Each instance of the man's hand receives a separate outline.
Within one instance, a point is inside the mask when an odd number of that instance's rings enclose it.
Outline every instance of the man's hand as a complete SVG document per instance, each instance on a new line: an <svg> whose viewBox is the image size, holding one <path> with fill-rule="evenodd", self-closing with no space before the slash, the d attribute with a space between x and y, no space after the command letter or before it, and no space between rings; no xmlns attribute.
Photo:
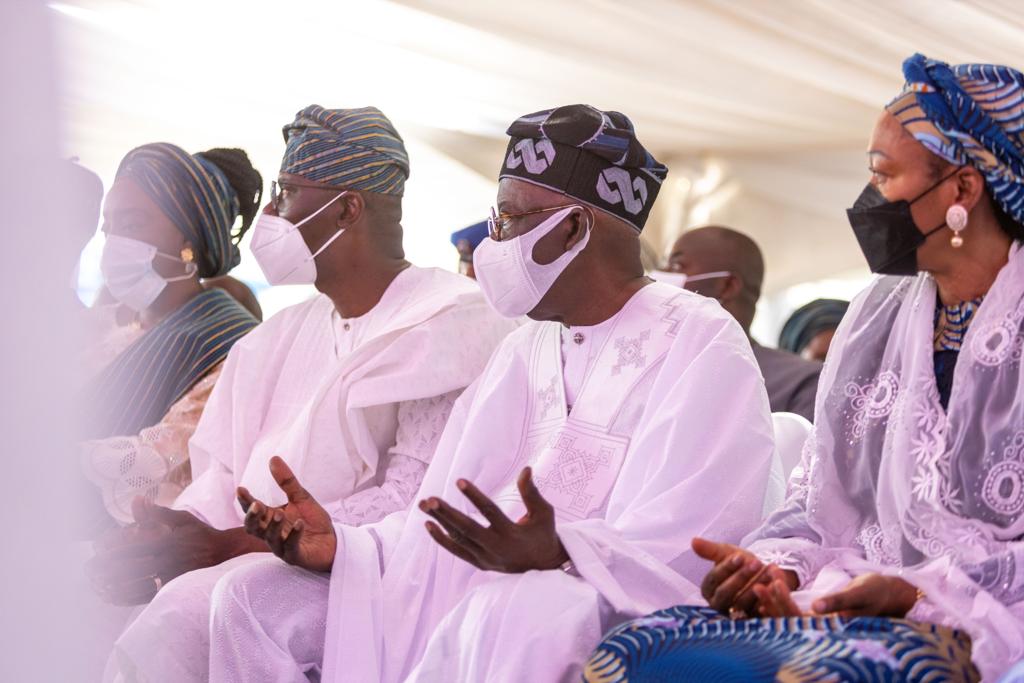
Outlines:
<svg viewBox="0 0 1024 683"><path fill-rule="evenodd" d="M714 542L696 536L691 543L696 555L715 563L700 585L702 594L712 608L733 618L756 617L759 613L759 594L755 590L758 586L765 587L778 580L788 589L795 589L799 582L794 572L782 569L774 565L765 565L753 553L731 544Z"/></svg>
<svg viewBox="0 0 1024 683"><path fill-rule="evenodd" d="M435 519L438 524L430 521L426 522L427 531L436 542L453 554L480 569L510 573L521 573L531 570L546 570L559 568L569 557L556 533L554 509L542 496L532 481L531 469L527 467L521 472L517 484L527 512L518 522L512 522L497 505L468 481L461 479L456 482L458 488L482 514L491 526L482 526L441 499L433 497L420 501L419 506L422 511Z"/></svg>
<svg viewBox="0 0 1024 683"><path fill-rule="evenodd" d="M868 616L879 616L897 618L904 618L918 600L918 592L916 587L899 577L871 573L856 577L842 590L817 600L812 607L817 614L837 613L845 617Z"/></svg>
<svg viewBox="0 0 1024 683"><path fill-rule="evenodd" d="M156 505L142 498L136 498L132 505L135 524L108 534L95 543L96 555L86 563L86 571L99 595L109 602L122 605L142 604L151 600L161 586L185 572L218 564L229 557L229 544L225 543L223 533L207 525L188 512L173 510Z"/></svg>
<svg viewBox="0 0 1024 683"><path fill-rule="evenodd" d="M270 472L279 486L287 496L287 504L277 507L271 507L257 500L242 486L237 489L238 501L245 513L244 528L247 533L265 541L273 553L288 563L318 572L329 572L332 568L337 547L337 539L331 518L324 508L302 487L286 463L280 457L274 456L269 463Z"/></svg>

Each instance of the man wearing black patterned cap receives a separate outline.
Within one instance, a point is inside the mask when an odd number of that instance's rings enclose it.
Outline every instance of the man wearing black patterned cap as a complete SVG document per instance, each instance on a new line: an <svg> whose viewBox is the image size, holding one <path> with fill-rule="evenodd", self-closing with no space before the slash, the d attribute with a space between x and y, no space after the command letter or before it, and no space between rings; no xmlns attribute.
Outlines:
<svg viewBox="0 0 1024 683"><path fill-rule="evenodd" d="M702 563L689 549L692 536L718 533L737 540L759 522L772 444L767 397L748 343L736 322L713 301L644 277L638 237L667 170L637 140L627 116L576 104L526 116L511 125L489 237L474 252L475 273L489 303L506 317L533 318L504 340L479 380L457 401L412 510L360 528L332 523L295 477L281 482L290 503L274 509L243 495L247 529L268 541L291 567L281 564L279 593L242 584L220 586L211 622L211 677L298 681L314 670L325 680L426 681L556 681L578 677L589 651L607 628L628 616L698 598ZM304 614L282 618L285 602Z"/></svg>

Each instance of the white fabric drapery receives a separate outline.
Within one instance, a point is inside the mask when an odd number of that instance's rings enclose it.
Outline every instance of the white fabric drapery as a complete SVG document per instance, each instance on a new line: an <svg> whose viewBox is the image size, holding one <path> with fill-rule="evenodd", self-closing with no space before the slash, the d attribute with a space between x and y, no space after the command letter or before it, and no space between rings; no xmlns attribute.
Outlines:
<svg viewBox="0 0 1024 683"><path fill-rule="evenodd" d="M644 236L660 251L682 227L707 222L726 223L751 234L763 247L768 265L766 292L864 266L843 214L867 180L863 151L874 119L902 85L901 61L916 51L950 62L985 61L1024 67L1024 18L1014 0L902 0L898 2L800 0L717 2L710 0L524 0L513 4L435 0L371 1L352 3L312 0L287 11L287 34L282 30L280 8L270 4L209 3L202 0L80 0L58 4L66 68L64 105L68 118L68 150L109 179L121 155L134 144L167 139L192 149L236 144L248 150L267 179L275 175L283 144L278 130L299 108L314 101L330 107L377 105L390 116L409 143L412 169L407 198L408 252L416 263L456 268L447 233L486 216L508 124L523 113L581 101L630 115L644 143L671 171ZM301 69L281 59L277 47L297 39L304 45ZM337 86L336 69L343 63L368 63ZM181 35L203 50L182 50ZM260 279L243 261L241 275Z"/></svg>

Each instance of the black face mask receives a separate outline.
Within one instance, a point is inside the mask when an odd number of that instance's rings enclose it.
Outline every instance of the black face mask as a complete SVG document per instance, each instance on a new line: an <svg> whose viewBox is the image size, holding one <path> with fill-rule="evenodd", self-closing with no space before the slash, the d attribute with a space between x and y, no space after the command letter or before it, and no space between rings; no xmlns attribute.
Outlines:
<svg viewBox="0 0 1024 683"><path fill-rule="evenodd" d="M875 186L869 183L855 202L853 207L847 210L848 218L856 238L872 272L880 274L907 276L916 275L918 271L916 255L918 248L933 234L946 226L945 222L924 234L919 230L912 217L910 206L954 175L960 169L956 169L911 200L888 201Z"/></svg>

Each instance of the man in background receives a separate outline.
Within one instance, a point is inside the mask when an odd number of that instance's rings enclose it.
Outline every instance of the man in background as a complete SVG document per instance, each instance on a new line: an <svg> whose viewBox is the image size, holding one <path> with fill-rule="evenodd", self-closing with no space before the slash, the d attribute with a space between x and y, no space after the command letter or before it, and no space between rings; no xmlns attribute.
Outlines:
<svg viewBox="0 0 1024 683"><path fill-rule="evenodd" d="M764 347L750 337L750 329L761 292L765 269L763 256L757 245L749 236L727 227L709 226L684 232L675 243L669 258L669 271L687 275L684 288L714 298L737 320L749 338L756 359L763 375L772 411L795 413L813 421L815 397L822 363L809 361L789 352Z"/></svg>

